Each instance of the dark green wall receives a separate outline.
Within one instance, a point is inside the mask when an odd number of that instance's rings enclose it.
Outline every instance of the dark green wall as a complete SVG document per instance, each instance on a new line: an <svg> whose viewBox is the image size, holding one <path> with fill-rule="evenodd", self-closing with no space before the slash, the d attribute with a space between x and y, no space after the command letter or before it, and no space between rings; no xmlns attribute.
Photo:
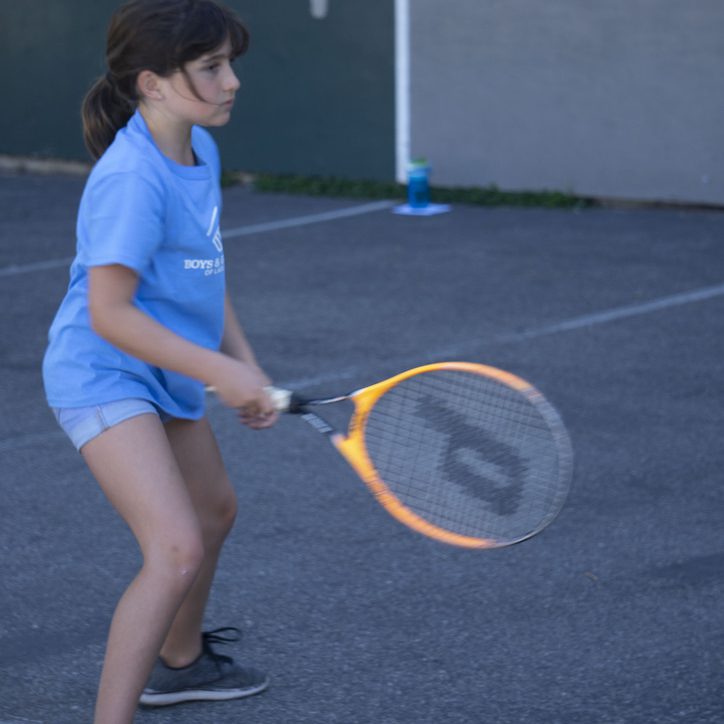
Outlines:
<svg viewBox="0 0 724 724"><path fill-rule="evenodd" d="M23 0L19 2L0 0L0 64L2 68L3 108L0 117L0 152L80 159L86 159L80 132L79 106L86 88L94 76L101 73L105 30L108 16L115 3L106 1L64 0L58 3L47 0Z"/></svg>
<svg viewBox="0 0 724 724"><path fill-rule="evenodd" d="M328 16L320 21L311 17L308 0L233 0L229 2L247 22L252 36L251 51L236 64L243 85L230 125L216 132L226 168L240 171L333 175L353 178L390 179L394 178L394 4L389 0L330 0ZM118 3L113 0L0 0L0 63L2 67L3 112L0 116L0 153L86 159L80 132L79 105L93 77L103 72L103 54L108 18Z"/></svg>

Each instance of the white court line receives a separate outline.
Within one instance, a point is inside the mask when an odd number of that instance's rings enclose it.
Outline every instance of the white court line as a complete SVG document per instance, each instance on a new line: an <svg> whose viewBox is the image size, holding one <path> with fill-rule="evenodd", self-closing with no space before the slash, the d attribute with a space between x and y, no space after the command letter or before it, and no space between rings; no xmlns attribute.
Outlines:
<svg viewBox="0 0 724 724"><path fill-rule="evenodd" d="M14 264L0 268L0 277L12 276L46 270L67 267L73 262L72 256L67 258L49 260L25 264Z"/></svg>
<svg viewBox="0 0 724 724"><path fill-rule="evenodd" d="M719 297L724 295L724 283L663 297L646 302L618 307L565 320L556 323L497 337L495 341L518 341L599 325L626 318L642 315L692 303Z"/></svg>
<svg viewBox="0 0 724 724"><path fill-rule="evenodd" d="M399 369L441 359L454 359L480 349L486 344L501 344L514 343L580 329L593 327L622 319L648 314L659 311L724 296L724 283L635 304L627 305L577 317L551 324L493 336L490 340L479 339L427 353L411 354L385 360L384 367ZM301 389L356 378L371 371L357 366L351 366L332 372L291 380L274 381L280 388ZM26 434L0 441L0 453L38 444L63 433L58 430L51 432ZM210 407L220 404L214 401Z"/></svg>
<svg viewBox="0 0 724 724"><path fill-rule="evenodd" d="M390 208L398 202L385 200L330 211L285 219L276 221L243 226L222 231L223 239L237 238L257 234L321 223L362 215ZM74 258L63 258L25 264L15 264L0 268L0 277L13 276L52 269L69 267Z"/></svg>
<svg viewBox="0 0 724 724"><path fill-rule="evenodd" d="M457 359L466 354L475 352L487 344L501 344L514 343L580 329L589 328L618 320L647 314L671 308L724 296L724 283L721 284L659 298L650 301L613 308L538 327L526 328L519 331L499 334L487 339L478 339L417 355L407 355L385 360L384 367L404 368L436 360L447 359ZM297 389L353 378L365 373L363 369L357 366L346 368L335 373L330 373L279 383L279 386Z"/></svg>
<svg viewBox="0 0 724 724"><path fill-rule="evenodd" d="M272 231L341 219L365 214L393 207L398 202L386 200L331 211L297 217L271 222L245 226L224 230L222 235L224 239L233 238Z"/></svg>

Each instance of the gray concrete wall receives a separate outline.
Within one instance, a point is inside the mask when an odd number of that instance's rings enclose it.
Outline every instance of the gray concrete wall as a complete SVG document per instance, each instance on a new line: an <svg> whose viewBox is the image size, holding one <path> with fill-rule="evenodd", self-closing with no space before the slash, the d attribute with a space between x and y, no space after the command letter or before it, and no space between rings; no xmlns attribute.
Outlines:
<svg viewBox="0 0 724 724"><path fill-rule="evenodd" d="M595 196L724 204L724 2L720 0L465 0L411 0L411 153L429 157L433 165L433 184L483 186L493 183L504 189L554 189ZM325 19L312 19L309 0L229 0L252 28L252 49L239 66L243 90L230 126L217 133L228 169L258 172L334 175L348 178L390 180L395 176L394 0L329 0ZM0 116L0 153L84 159L78 109L85 90L103 66L104 31L117 0L0 0L0 55L3 107Z"/></svg>
<svg viewBox="0 0 724 724"><path fill-rule="evenodd" d="M411 151L429 157L434 167L433 182L443 185L496 185L506 189L557 189L598 196L724 204L724 3L719 0L546 0L540 3L529 0L411 0Z"/></svg>

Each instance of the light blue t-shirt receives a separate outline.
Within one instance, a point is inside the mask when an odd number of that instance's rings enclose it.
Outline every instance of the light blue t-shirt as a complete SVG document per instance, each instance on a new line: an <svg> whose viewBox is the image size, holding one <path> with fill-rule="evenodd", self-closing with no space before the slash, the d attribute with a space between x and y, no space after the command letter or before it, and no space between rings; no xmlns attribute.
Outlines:
<svg viewBox="0 0 724 724"><path fill-rule="evenodd" d="M49 331L49 345L43 363L43 378L50 407L83 407L129 398L147 399L171 416L196 419L203 415L205 394L203 384L184 375L152 366L112 346L91 329L88 309L88 267L118 263L136 271L140 278L134 304L154 319L191 342L213 350L219 349L223 328L225 282L223 249L219 225L221 211L220 164L216 146L208 131L194 126L191 140L198 164L190 168L171 161L158 150L141 114L137 111L91 171L81 201L77 224L77 254L71 267L69 288Z"/></svg>

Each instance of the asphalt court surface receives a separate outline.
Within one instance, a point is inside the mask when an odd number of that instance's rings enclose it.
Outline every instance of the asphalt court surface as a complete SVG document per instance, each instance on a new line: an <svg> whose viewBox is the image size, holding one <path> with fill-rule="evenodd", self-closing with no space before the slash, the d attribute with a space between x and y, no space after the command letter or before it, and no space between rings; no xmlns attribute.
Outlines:
<svg viewBox="0 0 724 724"><path fill-rule="evenodd" d="M240 517L224 552L208 612L208 627L240 626L245 639L228 653L271 672L270 691L247 700L139 712L142 723L253 724L712 724L724 721L724 412L724 214L714 211L492 209L456 206L450 214L425 219L401 217L365 201L266 195L235 187L225 192L225 247L231 297L260 360L277 382L319 392L347 391L429 360L462 359L501 367L530 380L554 402L570 430L576 455L575 482L566 507L548 530L519 546L488 552L463 551L429 541L389 519L330 446L300 420L284 419L271 431L253 433L238 426L232 413L211 401L209 411L240 499ZM67 724L89 721L111 610L140 563L134 544L45 407L39 368L49 324L66 285L81 178L6 174L0 177L1 455L0 722Z"/></svg>

